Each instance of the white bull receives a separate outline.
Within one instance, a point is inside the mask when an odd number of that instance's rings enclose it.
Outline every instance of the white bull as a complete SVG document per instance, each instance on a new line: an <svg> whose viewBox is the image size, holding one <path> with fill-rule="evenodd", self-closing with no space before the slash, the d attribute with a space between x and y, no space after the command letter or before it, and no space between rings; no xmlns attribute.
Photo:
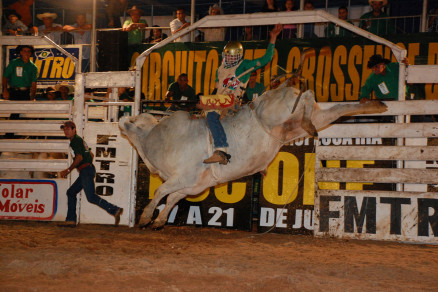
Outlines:
<svg viewBox="0 0 438 292"><path fill-rule="evenodd" d="M307 91L303 93L294 111L293 110L299 91L295 88L283 86L267 92L254 101L254 109L245 105L235 115L225 117L222 121L229 143L228 152L232 156L229 165L211 164L204 164L203 160L209 157L213 151L212 141L205 119L190 119L188 113L181 111L163 119L159 122L150 114L122 118L119 123L122 133L128 137L151 172L159 175L165 181L155 192L153 199L145 209L140 219L140 226L151 223L153 212L159 202L164 196L168 195L165 207L153 223L153 229L164 226L170 211L177 202L187 196L199 194L209 187L233 180L265 170L285 142L317 134L315 130L323 129L341 116L385 112L387 108L382 102L374 101L362 104L336 105L326 110L321 110L315 102L313 91Z"/></svg>

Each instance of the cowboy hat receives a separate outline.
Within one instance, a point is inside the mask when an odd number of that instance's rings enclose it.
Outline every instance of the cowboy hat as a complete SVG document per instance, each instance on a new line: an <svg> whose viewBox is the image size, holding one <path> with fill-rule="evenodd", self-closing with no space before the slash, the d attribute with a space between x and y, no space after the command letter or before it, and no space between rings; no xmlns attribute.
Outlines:
<svg viewBox="0 0 438 292"><path fill-rule="evenodd" d="M376 54L372 56L371 56L368 62L367 67L370 69L374 67L376 65L382 63L386 64L390 63L390 60L386 59L384 59L381 55L377 54Z"/></svg>
<svg viewBox="0 0 438 292"><path fill-rule="evenodd" d="M142 14L145 12L141 9L137 8L137 7L135 4L131 9L127 10L128 15L129 14L134 11L138 11Z"/></svg>
<svg viewBox="0 0 438 292"><path fill-rule="evenodd" d="M387 0L369 0L369 4L372 5L372 2L383 2L383 6L386 6L387 4Z"/></svg>
<svg viewBox="0 0 438 292"><path fill-rule="evenodd" d="M209 14L213 13L212 12L212 10L219 10L219 14L223 14L223 10L222 9L218 4L215 4L209 7Z"/></svg>
<svg viewBox="0 0 438 292"><path fill-rule="evenodd" d="M70 86L67 82L63 82L59 84L56 84L55 86L55 90L58 91L62 87L67 87L68 89L68 93L69 95L73 93L74 93L74 88L71 84Z"/></svg>
<svg viewBox="0 0 438 292"><path fill-rule="evenodd" d="M46 13L38 14L37 13L37 18L41 20L43 20L43 18L52 18L54 21L57 17L57 14L56 13L44 12Z"/></svg>

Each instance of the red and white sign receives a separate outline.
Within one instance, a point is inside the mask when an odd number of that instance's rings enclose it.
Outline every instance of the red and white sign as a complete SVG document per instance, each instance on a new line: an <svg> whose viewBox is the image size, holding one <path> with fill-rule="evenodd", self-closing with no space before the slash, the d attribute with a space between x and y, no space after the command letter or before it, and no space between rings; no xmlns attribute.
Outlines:
<svg viewBox="0 0 438 292"><path fill-rule="evenodd" d="M0 219L13 219L36 220L52 220L53 217L56 211L57 201L57 186L55 181L19 180L0 180Z"/></svg>

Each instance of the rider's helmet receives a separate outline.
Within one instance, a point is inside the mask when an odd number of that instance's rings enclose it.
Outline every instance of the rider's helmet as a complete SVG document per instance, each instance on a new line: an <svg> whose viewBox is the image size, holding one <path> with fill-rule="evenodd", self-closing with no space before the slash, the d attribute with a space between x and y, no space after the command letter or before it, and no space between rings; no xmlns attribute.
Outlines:
<svg viewBox="0 0 438 292"><path fill-rule="evenodd" d="M241 59L243 55L243 47L241 43L236 41L232 41L227 43L223 50L222 57L226 68L227 67L232 67L238 64L238 63Z"/></svg>

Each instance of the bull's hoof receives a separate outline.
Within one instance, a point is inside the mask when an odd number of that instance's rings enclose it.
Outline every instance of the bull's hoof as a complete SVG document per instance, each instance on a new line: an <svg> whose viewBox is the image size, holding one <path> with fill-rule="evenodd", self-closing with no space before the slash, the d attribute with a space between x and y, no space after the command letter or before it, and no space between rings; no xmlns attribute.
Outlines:
<svg viewBox="0 0 438 292"><path fill-rule="evenodd" d="M154 221L151 227L154 230L160 230L164 228L165 222L155 221Z"/></svg>
<svg viewBox="0 0 438 292"><path fill-rule="evenodd" d="M158 231L163 229L164 227L164 225L158 226L156 226L152 225L151 229L155 231Z"/></svg>

